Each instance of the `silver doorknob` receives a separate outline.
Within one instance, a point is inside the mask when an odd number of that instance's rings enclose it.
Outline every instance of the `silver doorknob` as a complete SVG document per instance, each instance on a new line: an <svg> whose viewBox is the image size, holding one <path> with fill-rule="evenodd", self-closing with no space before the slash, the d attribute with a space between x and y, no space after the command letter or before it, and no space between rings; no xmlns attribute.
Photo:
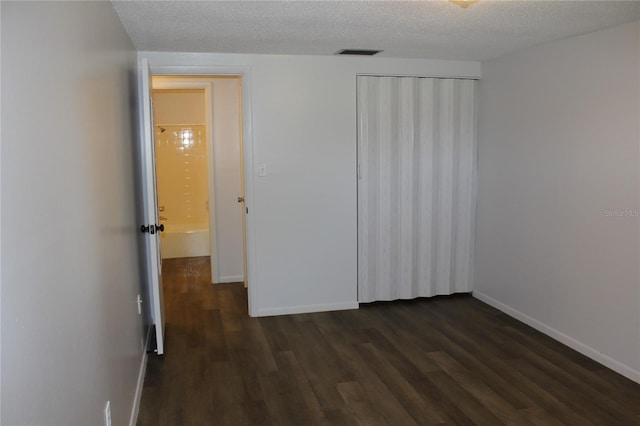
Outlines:
<svg viewBox="0 0 640 426"><path fill-rule="evenodd" d="M238 203L241 203L245 201L244 198L245 197L239 196L237 199Z"/></svg>

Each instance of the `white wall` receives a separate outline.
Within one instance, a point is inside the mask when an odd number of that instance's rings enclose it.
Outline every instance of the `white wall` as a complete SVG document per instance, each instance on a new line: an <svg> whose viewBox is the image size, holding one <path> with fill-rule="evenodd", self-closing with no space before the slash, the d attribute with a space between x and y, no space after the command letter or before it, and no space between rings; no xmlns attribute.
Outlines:
<svg viewBox="0 0 640 426"><path fill-rule="evenodd" d="M29 3L2 3L2 237L2 425L102 425L105 401L111 400L113 425L128 424L143 353L141 345L143 327L135 302L140 282L135 204L131 107L136 91L129 84L136 58L130 41L109 2Z"/></svg>
<svg viewBox="0 0 640 426"><path fill-rule="evenodd" d="M254 286L258 315L351 308L357 306L357 275L356 124L356 74L373 74L479 77L480 64L476 62L409 60L374 58L208 54L180 54L156 52L141 52L149 60L153 71L163 66L178 66L166 72L184 74L184 66L242 66L250 68L251 105L246 105L252 112L253 162L253 199L248 198L249 216L253 215L254 235L249 235L250 286ZM256 166L261 163L266 164L268 176L257 177ZM200 68L196 72L207 73L206 69Z"/></svg>
<svg viewBox="0 0 640 426"><path fill-rule="evenodd" d="M153 90L153 102L154 126L165 125L205 124L205 110L204 89L199 90L183 90L179 91L171 90Z"/></svg>
<svg viewBox="0 0 640 426"><path fill-rule="evenodd" d="M480 83L480 105L475 295L553 336L635 380L640 381L640 350L639 217L609 217L606 210L632 210L635 214L640 207L638 171L640 132L640 23L636 22L607 30L544 45L482 64L483 78Z"/></svg>

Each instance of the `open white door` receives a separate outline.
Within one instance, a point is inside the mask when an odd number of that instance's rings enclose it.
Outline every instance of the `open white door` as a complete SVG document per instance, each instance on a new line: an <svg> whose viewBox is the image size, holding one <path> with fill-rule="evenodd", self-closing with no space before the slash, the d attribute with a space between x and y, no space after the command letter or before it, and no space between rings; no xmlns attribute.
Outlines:
<svg viewBox="0 0 640 426"><path fill-rule="evenodd" d="M155 328L156 345L158 354L164 354L164 309L162 285L162 268L160 250L160 232L162 228L158 228L158 215L156 181L155 152L153 125L153 113L151 97L151 77L148 59L141 59L139 65L139 88L141 119L142 166L143 172L142 192L144 208L144 215L146 223L142 224L141 232L146 232L145 240L147 273L152 317Z"/></svg>

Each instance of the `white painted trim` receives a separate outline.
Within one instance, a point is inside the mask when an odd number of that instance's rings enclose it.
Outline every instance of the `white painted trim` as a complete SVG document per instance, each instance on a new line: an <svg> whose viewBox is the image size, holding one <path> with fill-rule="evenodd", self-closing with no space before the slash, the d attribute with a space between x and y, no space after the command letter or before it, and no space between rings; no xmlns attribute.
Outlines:
<svg viewBox="0 0 640 426"><path fill-rule="evenodd" d="M269 316L282 315L297 314L319 312L323 312L343 310L359 309L359 305L358 302L337 302L339 303L327 304L306 305L290 306L279 308L271 308L259 310L257 316Z"/></svg>
<svg viewBox="0 0 640 426"><path fill-rule="evenodd" d="M217 238L215 194L215 174L214 169L215 159L213 123L214 103L212 82L206 81L207 77L203 75L203 80L185 80L178 77L172 77L171 81L162 81L152 84L152 89L177 89L181 90L198 89L203 89L205 92L205 123L207 135L207 161L208 183L209 210L208 214L209 218L209 233L212 283L220 282L219 271L219 260L217 248Z"/></svg>
<svg viewBox="0 0 640 426"><path fill-rule="evenodd" d="M637 284L638 296L637 294L638 300L638 306L640 306L640 267L638 270L638 280ZM638 309L638 340L636 341L640 342L640 309ZM637 46L640 46L640 31L637 31ZM640 99L640 84L639 86L638 95L638 99ZM640 68L638 68L638 77L640 81ZM638 151L638 161L640 161L640 149ZM640 110L637 118L640 123ZM640 30L640 22L638 22L637 26ZM640 179L638 183L638 187L640 190ZM640 139L638 142L640 148L640 141ZM640 241L640 232L638 237ZM638 260L640 264L640 257ZM640 198L640 193L638 195Z"/></svg>
<svg viewBox="0 0 640 426"><path fill-rule="evenodd" d="M148 358L147 349L149 342L150 336L150 332L147 332L147 337L146 337L144 346L142 349L142 357L140 365L135 393L130 416L129 426L135 426L137 422L144 383Z"/></svg>
<svg viewBox="0 0 640 426"><path fill-rule="evenodd" d="M497 309L522 322L562 343L571 348L634 381L640 383L640 372L626 365L621 363L569 336L509 306L478 291L473 291L473 297Z"/></svg>
<svg viewBox="0 0 640 426"><path fill-rule="evenodd" d="M258 291L259 281L256 274L255 243L254 177L252 103L251 67L245 65L229 66L192 66L164 64L160 65L150 63L151 72L155 75L200 75L204 76L227 75L237 75L241 77L242 83L243 142L244 164L245 204L249 212L246 216L247 271L248 295L248 310L250 317L259 316L259 308ZM145 54L140 52L139 57L146 58Z"/></svg>
<svg viewBox="0 0 640 426"><path fill-rule="evenodd" d="M216 282L218 283L239 283L244 281L244 277L241 275L235 275L231 276L223 276L218 279L220 280Z"/></svg>
<svg viewBox="0 0 640 426"><path fill-rule="evenodd" d="M1 266L2 262L0 262L0 318L2 318L1 314L1 310L2 302L1 304L2 296L2 282L1 284L2 279ZM2 359L2 342L1 344L2 339L0 337L0 379L2 376L2 364L3 366ZM0 417L1 419L2 405L2 398L1 385L0 387ZM1 109L1 103L0 105L0 135L2 134L1 129L1 116L2 118ZM0 223L1 221L1 214L2 210L0 207ZM0 245L0 260L1 258L1 243ZM0 205L2 198L0 195ZM1 7L0 9L0 18L1 16ZM1 74L1 66L0 68L0 76ZM1 144L1 137L0 139L0 146ZM2 151L0 148L0 154ZM0 188L2 187L0 183ZM0 225L0 230L2 229ZM1 82L1 75L0 80ZM1 160L0 163L1 165ZM1 172L0 175L1 177Z"/></svg>
<svg viewBox="0 0 640 426"><path fill-rule="evenodd" d="M398 77L421 78L444 79L474 80L480 80L481 78L478 74L478 76L469 75L471 76L459 75L461 76L452 76L437 74L404 73L397 73L393 72L385 73L371 73L363 72L361 73L357 73L357 76L380 77Z"/></svg>

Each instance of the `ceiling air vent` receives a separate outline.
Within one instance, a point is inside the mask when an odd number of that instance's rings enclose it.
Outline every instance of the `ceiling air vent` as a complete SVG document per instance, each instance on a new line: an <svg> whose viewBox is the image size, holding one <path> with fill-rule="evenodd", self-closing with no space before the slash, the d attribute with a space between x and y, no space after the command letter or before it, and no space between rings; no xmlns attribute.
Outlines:
<svg viewBox="0 0 640 426"><path fill-rule="evenodd" d="M372 56L382 52L381 50L377 50L357 49L344 49L339 51L335 54L340 55L351 55L368 56Z"/></svg>

